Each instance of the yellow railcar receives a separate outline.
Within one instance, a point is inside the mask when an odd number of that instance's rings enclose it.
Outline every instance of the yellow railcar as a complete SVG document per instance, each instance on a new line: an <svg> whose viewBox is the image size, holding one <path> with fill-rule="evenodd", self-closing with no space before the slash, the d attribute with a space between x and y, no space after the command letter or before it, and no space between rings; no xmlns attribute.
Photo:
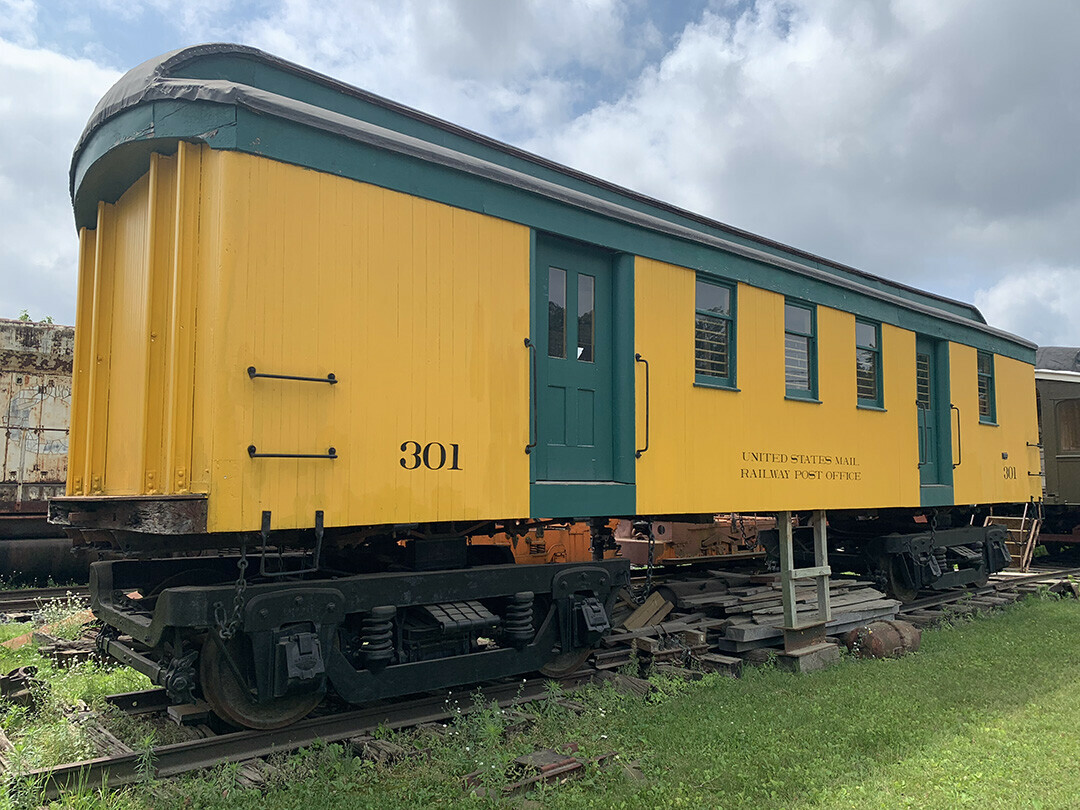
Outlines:
<svg viewBox="0 0 1080 810"><path fill-rule="evenodd" d="M109 625L135 639L134 648L110 639L110 648L182 697L199 687L222 713L246 725L278 725L308 710L329 686L354 701L532 669L559 653L555 669L568 666L603 633L626 562L602 559L612 518L667 519L727 512L832 511L838 526L880 525L884 515L907 520L960 505L1025 502L1039 494L1032 344L988 326L973 307L888 281L721 224L571 170L249 48L212 44L174 52L133 69L100 101L74 153L70 184L81 247L68 496L52 503L52 519L91 541L112 543L133 557L94 567L94 608ZM496 525L527 527L540 519L592 520L596 562L502 567L466 540ZM975 558L984 575L994 542L965 535L954 574ZM135 557L212 547L240 551L228 557L141 561ZM250 688L259 696L251 709L229 709L232 698ZM254 555L260 575L235 574ZM911 565L898 583L915 586Z"/></svg>

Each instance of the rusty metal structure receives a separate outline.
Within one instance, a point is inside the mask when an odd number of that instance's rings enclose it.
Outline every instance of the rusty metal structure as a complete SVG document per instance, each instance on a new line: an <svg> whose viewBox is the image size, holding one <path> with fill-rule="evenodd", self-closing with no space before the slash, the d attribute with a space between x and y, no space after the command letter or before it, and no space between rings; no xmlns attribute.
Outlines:
<svg viewBox="0 0 1080 810"><path fill-rule="evenodd" d="M45 514L47 498L63 494L66 479L74 334L74 327L24 321L0 319L0 425L4 432L1 458L3 479L0 483L0 513Z"/></svg>
<svg viewBox="0 0 1080 810"><path fill-rule="evenodd" d="M25 576L35 579L53 578L59 580L86 578L86 564L72 556L70 541L46 522L47 499L64 494L67 466L74 337L74 327L0 318L0 477L0 571L6 577Z"/></svg>

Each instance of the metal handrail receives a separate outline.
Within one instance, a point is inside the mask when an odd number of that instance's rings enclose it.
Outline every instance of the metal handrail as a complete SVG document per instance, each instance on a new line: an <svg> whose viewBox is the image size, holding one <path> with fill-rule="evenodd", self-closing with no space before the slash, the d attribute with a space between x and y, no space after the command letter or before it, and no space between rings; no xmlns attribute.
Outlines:
<svg viewBox="0 0 1080 810"><path fill-rule="evenodd" d="M307 458L332 459L338 459L336 448L330 446L326 453L319 454L315 453L301 454L279 453L259 453L256 446L252 444L247 447L249 458Z"/></svg>
<svg viewBox="0 0 1080 810"><path fill-rule="evenodd" d="M925 412L929 409L925 408L917 399L916 403L917 421L917 431L922 428L918 433L918 445L919 459L917 463L917 469L928 464L925 440L926 435Z"/></svg>
<svg viewBox="0 0 1080 810"><path fill-rule="evenodd" d="M529 338L524 338L524 345L530 352L530 360L532 384L532 434L530 438L530 442L526 445L525 453L530 454L532 449L537 446L538 436L538 400L537 369L536 348Z"/></svg>
<svg viewBox="0 0 1080 810"><path fill-rule="evenodd" d="M324 377L317 377L288 375L258 372L254 366L247 367L247 373L250 379L261 378L296 381L304 381L326 383L334 385L339 382L334 373L329 373Z"/></svg>
<svg viewBox="0 0 1080 810"><path fill-rule="evenodd" d="M645 446L635 452L635 457L640 458L649 449L650 437L650 373L648 361L639 353L635 353L635 361L644 364L645 368L645 425L646 431L645 442Z"/></svg>
<svg viewBox="0 0 1080 810"><path fill-rule="evenodd" d="M962 454L961 417L960 409L950 402L950 411L955 410L957 414L957 454L958 460L952 466L953 470L959 467L962 462Z"/></svg>

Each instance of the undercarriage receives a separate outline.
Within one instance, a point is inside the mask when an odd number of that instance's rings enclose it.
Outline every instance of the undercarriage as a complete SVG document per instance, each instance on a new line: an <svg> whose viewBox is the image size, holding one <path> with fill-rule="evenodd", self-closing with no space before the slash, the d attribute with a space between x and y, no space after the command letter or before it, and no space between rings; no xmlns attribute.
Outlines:
<svg viewBox="0 0 1080 810"><path fill-rule="evenodd" d="M97 562L91 568L92 609L108 628L101 640L102 651L138 670L168 690L171 700L184 703L202 696L220 716L241 727L268 728L284 726L308 714L331 689L348 703L361 703L543 670L555 676L573 670L609 628L609 613L619 588L628 582L629 564L622 560L542 566L486 565L440 570L416 570L329 576L313 572L289 577L243 576L246 557L228 556Z"/></svg>

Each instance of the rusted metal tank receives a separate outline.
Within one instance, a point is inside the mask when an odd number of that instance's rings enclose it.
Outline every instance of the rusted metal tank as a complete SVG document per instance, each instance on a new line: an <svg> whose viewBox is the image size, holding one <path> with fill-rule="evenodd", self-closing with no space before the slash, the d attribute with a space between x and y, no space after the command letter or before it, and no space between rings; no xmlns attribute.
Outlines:
<svg viewBox="0 0 1080 810"><path fill-rule="evenodd" d="M849 651L859 658L870 658L898 657L918 650L921 642L921 630L910 623L902 620L879 620L849 631L844 638Z"/></svg>
<svg viewBox="0 0 1080 810"><path fill-rule="evenodd" d="M0 537L56 536L56 528L49 529L44 520L48 498L63 494L66 482L74 334L74 327L0 319L0 483Z"/></svg>

